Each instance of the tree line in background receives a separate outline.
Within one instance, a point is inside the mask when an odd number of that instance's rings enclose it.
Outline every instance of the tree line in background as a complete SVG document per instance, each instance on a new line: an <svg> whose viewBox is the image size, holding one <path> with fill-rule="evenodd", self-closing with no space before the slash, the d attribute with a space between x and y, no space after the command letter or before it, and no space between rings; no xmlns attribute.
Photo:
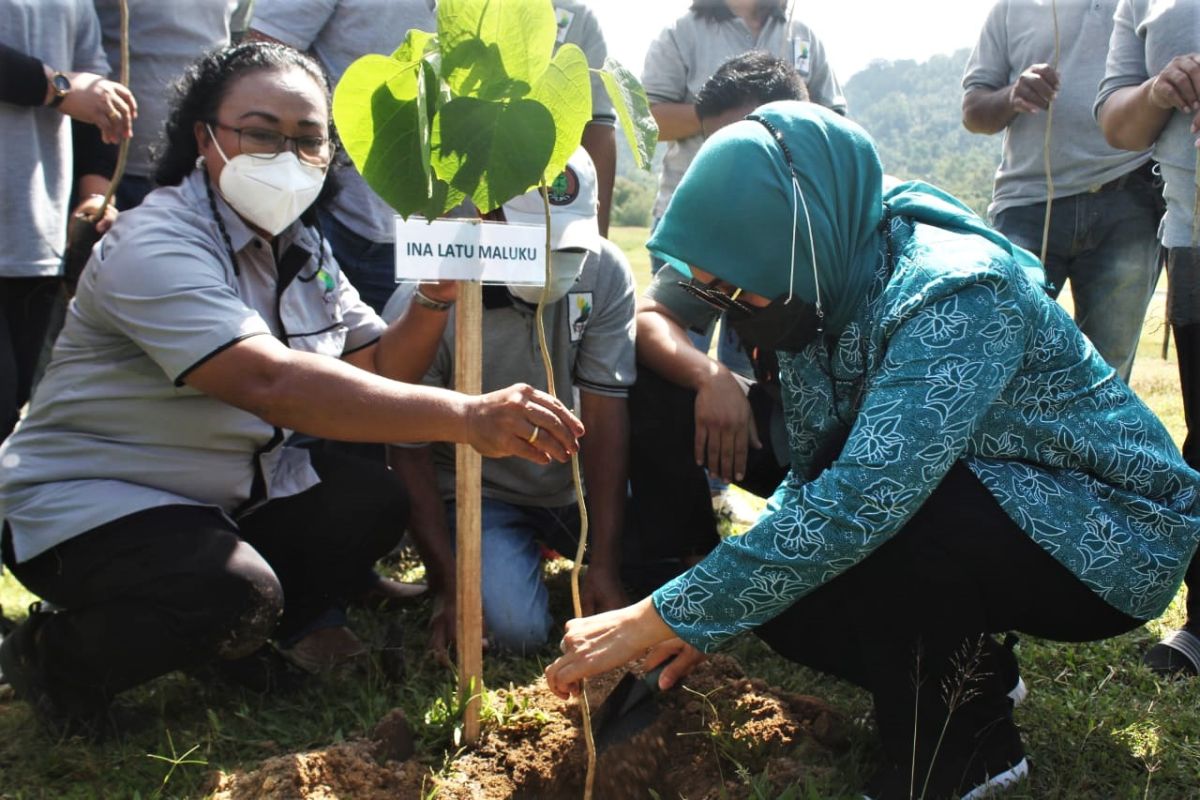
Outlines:
<svg viewBox="0 0 1200 800"><path fill-rule="evenodd" d="M970 134L961 124L961 78L970 50L963 49L949 55L937 55L922 63L910 60L874 62L848 80L844 87L852 118L870 132L878 145L885 172L902 179L918 179L942 187L983 215L990 200L994 173L1001 156L1001 137ZM655 175L635 168L627 153L621 155L613 194L612 224L649 227L661 163L661 152L654 160Z"/></svg>

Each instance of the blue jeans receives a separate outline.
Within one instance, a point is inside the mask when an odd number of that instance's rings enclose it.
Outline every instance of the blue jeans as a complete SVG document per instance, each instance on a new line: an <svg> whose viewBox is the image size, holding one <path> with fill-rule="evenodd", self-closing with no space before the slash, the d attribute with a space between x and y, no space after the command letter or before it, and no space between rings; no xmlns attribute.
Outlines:
<svg viewBox="0 0 1200 800"><path fill-rule="evenodd" d="M1069 279L1075 308L1075 322L1105 360L1128 382L1146 310L1154 291L1160 270L1157 239L1158 213L1155 187L1148 181L1134 176L1123 188L1058 198L1053 201L1046 267L1047 280L1053 284L1055 296ZM1045 203L1004 209L995 216L994 227L1011 240L1035 254L1040 253L1045 210Z"/></svg>
<svg viewBox="0 0 1200 800"><path fill-rule="evenodd" d="M578 541L579 517L577 505L550 508L517 505L486 497L482 501L482 590L483 612L489 644L520 655L546 645L553 620L548 609L548 593L542 581L542 542L569 558L574 558ZM456 531L455 504L448 503L448 524L452 533Z"/></svg>
<svg viewBox="0 0 1200 800"><path fill-rule="evenodd" d="M359 293L360 297L378 313L382 312L384 306L396 288L394 244L389 242L377 242L364 238L343 225L327 212L321 211L319 217L321 228L342 271Z"/></svg>

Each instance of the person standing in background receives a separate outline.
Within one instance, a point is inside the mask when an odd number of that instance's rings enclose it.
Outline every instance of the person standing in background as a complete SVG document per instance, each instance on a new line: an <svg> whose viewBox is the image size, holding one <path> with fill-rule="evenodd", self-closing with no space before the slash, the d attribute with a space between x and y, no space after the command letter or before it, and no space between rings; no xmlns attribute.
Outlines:
<svg viewBox="0 0 1200 800"><path fill-rule="evenodd" d="M0 0L0 44L41 61L46 72L32 77L45 91L42 107L30 107L7 102L0 103L0 135L4 141L6 159L0 197L3 251L0 255L0 439L10 433L30 395L35 370L60 285L73 174L72 141L69 114L82 113L78 107L88 105L90 121L104 120L103 138L111 144L128 135L137 107L129 91L101 78L110 71L101 46L100 27L91 3L86 0L46 0L35 3L19 0ZM88 195L97 190L91 185L83 190Z"/></svg>
<svg viewBox="0 0 1200 800"><path fill-rule="evenodd" d="M1194 469L1200 469L1200 217L1197 206L1196 167L1200 128L1200 3L1195 0L1120 0L1117 6L1104 77L1095 102L1095 113L1106 138L1112 146L1136 151L1150 148L1163 176L1166 211L1160 233L1168 254L1167 264L1169 284L1166 317L1174 330L1187 435L1182 450L1184 460ZM1187 623L1146 652L1143 663L1161 674L1200 675L1200 564L1194 559L1184 579L1187 587Z"/></svg>
<svg viewBox="0 0 1200 800"><path fill-rule="evenodd" d="M129 87L140 101L138 118L135 122L125 173L115 197L119 209L126 210L137 206L153 187L155 153L160 148L171 95L170 88L183 74L188 65L207 52L230 44L231 17L249 4L250 0L127 0L129 8ZM120 0L93 0L101 28L103 46L114 75L119 73L121 61Z"/></svg>
<svg viewBox="0 0 1200 800"><path fill-rule="evenodd" d="M334 86L352 62L368 53L391 53L402 43L410 29L436 31L435 0L256 0L249 37L274 40L312 54L325 70ZM340 265L363 299L379 313L395 290L393 209L377 196L353 166L347 163L334 168L340 190L322 209L319 221Z"/></svg>
<svg viewBox="0 0 1200 800"><path fill-rule="evenodd" d="M591 79L593 116L583 133L581 143L591 157L597 173L599 197L598 220L600 234L607 238L617 157L615 111L601 78L593 72ZM554 0L558 29L556 48L563 43L576 44L584 53L592 70L602 68L607 57L607 48L601 28L593 13L586 4L577 0Z"/></svg>
<svg viewBox="0 0 1200 800"><path fill-rule="evenodd" d="M996 172L993 199L988 211L993 225L1015 243L1037 254L1041 253L1049 186L1046 171L1046 132L1052 118L1047 110L1053 101L1053 124L1048 153L1054 192L1044 267L1055 296L1070 281L1076 324L1125 382L1129 380L1145 314L1159 275L1157 228L1162 209L1148 150L1124 151L1109 146L1091 115L1095 88L1101 80L1117 0L1069 0L1057 2L1059 53L1056 65L1055 24L1051 0L999 0L992 8L963 75L963 125L972 133L991 134L1004 131L1002 160Z"/></svg>

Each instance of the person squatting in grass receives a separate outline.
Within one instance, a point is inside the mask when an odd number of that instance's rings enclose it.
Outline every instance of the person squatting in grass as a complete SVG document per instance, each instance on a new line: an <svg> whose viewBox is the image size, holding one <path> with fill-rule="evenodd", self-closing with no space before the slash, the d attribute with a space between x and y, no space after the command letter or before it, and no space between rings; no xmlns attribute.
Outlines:
<svg viewBox="0 0 1200 800"><path fill-rule="evenodd" d="M363 590L374 560L392 548L403 530L408 501L386 466L284 446L290 430L347 441L449 441L469 443L489 457L518 456L543 465L574 453L583 427L556 399L520 384L477 397L403 383L421 378L437 345L442 317L418 306L389 326L358 298L311 219L335 150L326 77L312 59L282 45L256 42L213 52L188 69L168 123L168 146L156 170L158 188L137 208L122 215L94 251L28 415L0 451L3 562L29 590L55 604L54 612L35 612L0 644L0 664L20 698L56 733L102 731L113 696L167 672L250 658L270 639L295 646L320 633L313 624L332 603Z"/></svg>
<svg viewBox="0 0 1200 800"><path fill-rule="evenodd" d="M1166 213L1159 231L1167 252L1168 286L1167 317L1174 333L1187 434L1183 446L1183 457L1192 468L1200 469L1200 225L1196 181L1197 149L1200 145L1200 1L1160 2L1156 0L1122 0L1117 6L1105 74L1096 98L1095 113L1110 145L1136 151L1150 147L1163 177ZM1196 559L1187 572L1186 624L1147 651L1143 663L1162 674L1200 675L1200 559Z"/></svg>
<svg viewBox="0 0 1200 800"><path fill-rule="evenodd" d="M622 526L624 522L629 433L627 395L635 377L634 327L635 287L631 269L621 250L601 236L598 229L598 178L586 149L574 152L562 174L549 187L551 254L550 284L546 285L543 312L546 342L559 398L578 394L577 409L590 434L581 443L581 462L590 526L588 568L581 587L581 602L586 614L627 605L618 575ZM574 558L581 522L570 467L557 464L542 465L488 457L482 462L482 511L483 613L489 643L510 652L523 653L545 646L553 623L541 569L543 544ZM454 638L456 584L453 546L455 525L455 456L451 447L392 448L393 465L409 489L413 509L409 528L426 565L437 602L431 625L430 651L440 657ZM542 295L542 285L493 285L483 287L483 389L503 386L517 379L544 386L545 378L535 312ZM450 386L455 373L453 313L442 313L446 331L424 383L434 386ZM534 190L503 205L504 220L516 224L544 224L545 212L541 192ZM402 287L389 303L384 315L422 302L422 296Z"/></svg>
<svg viewBox="0 0 1200 800"><path fill-rule="evenodd" d="M1015 658L991 634L1012 630L1063 642L1093 640L1124 633L1159 615L1174 596L1200 536L1200 476L1184 463L1167 432L1049 296L1037 258L1011 244L957 200L929 185L909 181L884 192L875 144L860 127L812 103L770 103L707 140L648 245L687 277L688 290L726 310L746 342L777 349L790 452L790 471L757 524L744 535L724 539L706 559L634 606L568 622L562 657L545 670L549 686L562 697L578 692L580 680L626 663L651 649L650 667L676 656L659 679L664 688L678 682L697 661L741 632L753 630L783 656L865 687L872 694L883 760L865 792L870 798L975 797L1019 780L1028 769L1009 694L1020 685Z"/></svg>

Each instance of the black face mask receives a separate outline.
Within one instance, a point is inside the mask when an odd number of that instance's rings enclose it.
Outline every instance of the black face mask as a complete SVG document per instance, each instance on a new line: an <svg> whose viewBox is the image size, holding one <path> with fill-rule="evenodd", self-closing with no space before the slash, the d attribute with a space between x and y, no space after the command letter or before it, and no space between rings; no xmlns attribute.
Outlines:
<svg viewBox="0 0 1200 800"><path fill-rule="evenodd" d="M785 298L777 299L767 306L749 313L732 310L726 311L726 320L748 349L798 351L815 341L822 331L822 318L817 314L815 305L794 297L788 303Z"/></svg>

